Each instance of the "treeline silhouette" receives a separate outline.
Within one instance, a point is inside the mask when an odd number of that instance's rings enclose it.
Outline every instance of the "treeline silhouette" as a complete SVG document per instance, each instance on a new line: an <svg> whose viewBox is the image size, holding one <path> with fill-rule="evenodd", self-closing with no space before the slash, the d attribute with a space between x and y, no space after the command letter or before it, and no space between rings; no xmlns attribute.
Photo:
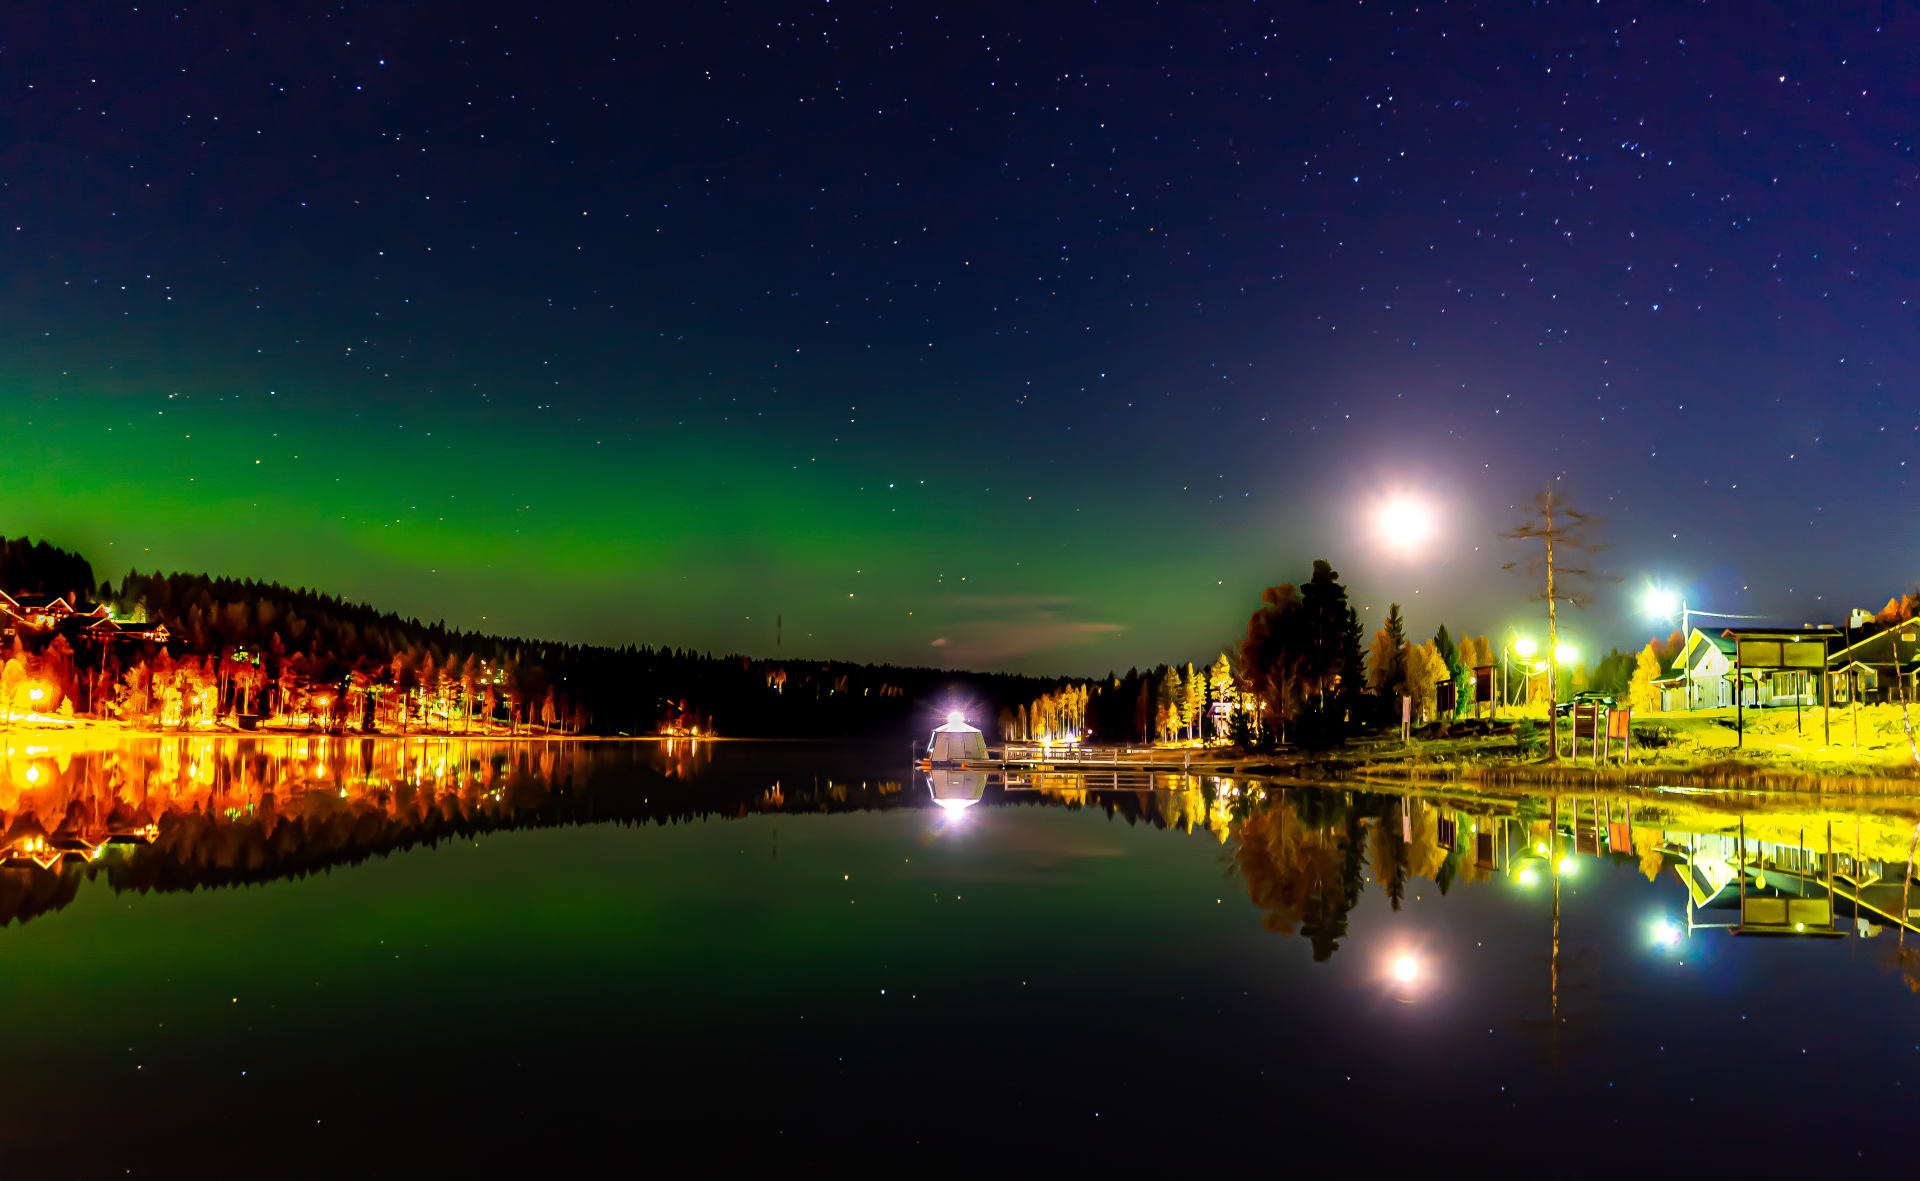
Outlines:
<svg viewBox="0 0 1920 1181"><path fill-rule="evenodd" d="M431 729L466 733L537 728L551 733L636 734L665 729L740 736L833 737L918 735L954 706L990 725L1001 704L1029 700L1053 684L1042 678L812 659L770 659L637 644L611 647L498 636L405 617L303 587L201 574L129 572L118 584L95 582L92 566L78 555L22 538L0 544L0 590L67 596L108 605L117 619L164 625L165 642L102 639L76 629L15 627L13 656L20 663L13 685L48 685L56 694L35 704L43 713L67 708L149 724L188 725L247 715L275 724L347 731Z"/></svg>

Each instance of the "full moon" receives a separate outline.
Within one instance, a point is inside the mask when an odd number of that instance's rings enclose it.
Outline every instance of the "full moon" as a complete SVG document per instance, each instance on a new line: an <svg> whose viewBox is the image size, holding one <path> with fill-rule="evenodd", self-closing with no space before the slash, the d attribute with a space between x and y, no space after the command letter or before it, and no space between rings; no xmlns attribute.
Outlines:
<svg viewBox="0 0 1920 1181"><path fill-rule="evenodd" d="M1418 963L1412 956L1402 955L1394 961L1392 969L1394 977L1401 982L1411 982L1418 975Z"/></svg>
<svg viewBox="0 0 1920 1181"><path fill-rule="evenodd" d="M1397 497L1383 504L1378 514L1376 524L1379 535L1386 544L1399 550L1410 550L1427 540L1434 532L1435 523L1432 511L1425 503L1403 497Z"/></svg>

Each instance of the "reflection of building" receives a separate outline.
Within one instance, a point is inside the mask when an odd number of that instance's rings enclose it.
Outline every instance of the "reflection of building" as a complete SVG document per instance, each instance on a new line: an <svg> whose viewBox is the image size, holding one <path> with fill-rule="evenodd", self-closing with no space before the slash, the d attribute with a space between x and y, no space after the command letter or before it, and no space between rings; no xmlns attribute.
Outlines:
<svg viewBox="0 0 1920 1181"><path fill-rule="evenodd" d="M343 738L325 736L131 735L78 731L57 736L18 734L0 745L0 927L66 907L81 889L188 890L298 876L382 854L505 829L615 823L670 824L698 819L731 820L762 812L822 814L918 806L900 779L862 779L862 758L821 753L815 765L843 766L847 773L795 778L768 793L761 764L742 762L734 772L712 766L711 743L599 744L549 740L518 742L476 738ZM974 790L956 775L958 795Z"/></svg>
<svg viewBox="0 0 1920 1181"><path fill-rule="evenodd" d="M930 795L936 805L947 811L960 811L977 804L984 796L988 778L987 771L937 768L926 773Z"/></svg>

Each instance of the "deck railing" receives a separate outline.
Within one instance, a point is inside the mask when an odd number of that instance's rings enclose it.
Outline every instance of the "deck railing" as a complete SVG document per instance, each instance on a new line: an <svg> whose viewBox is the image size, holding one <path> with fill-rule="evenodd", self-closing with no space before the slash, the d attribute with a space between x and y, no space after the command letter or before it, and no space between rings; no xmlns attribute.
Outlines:
<svg viewBox="0 0 1920 1181"><path fill-rule="evenodd" d="M1164 748L1125 746L1098 746L1082 744L1049 744L1026 742L1009 742L1000 747L988 747L989 757L997 761L1023 763L1048 763L1057 765L1185 767L1191 763L1197 753L1203 761L1208 753L1190 748Z"/></svg>

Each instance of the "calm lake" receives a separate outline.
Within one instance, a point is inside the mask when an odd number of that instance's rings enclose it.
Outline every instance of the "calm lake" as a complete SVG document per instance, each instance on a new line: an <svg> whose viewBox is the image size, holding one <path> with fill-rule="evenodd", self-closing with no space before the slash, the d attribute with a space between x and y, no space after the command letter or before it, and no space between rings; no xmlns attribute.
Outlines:
<svg viewBox="0 0 1920 1181"><path fill-rule="evenodd" d="M1907 1130L1920 1115L1920 969L1901 961L1898 889L1920 803L1637 792L1549 796L1196 778L931 780L893 750L820 745L182 738L68 748L24 732L3 738L0 984L8 1067L0 1076L0 1177L552 1175L601 1165L612 1175L908 1169L939 1174L1237 1167L1565 1176L1794 1165L1894 1176L1911 1166ZM1786 935L1734 938L1745 881L1750 929L1779 918Z"/></svg>

